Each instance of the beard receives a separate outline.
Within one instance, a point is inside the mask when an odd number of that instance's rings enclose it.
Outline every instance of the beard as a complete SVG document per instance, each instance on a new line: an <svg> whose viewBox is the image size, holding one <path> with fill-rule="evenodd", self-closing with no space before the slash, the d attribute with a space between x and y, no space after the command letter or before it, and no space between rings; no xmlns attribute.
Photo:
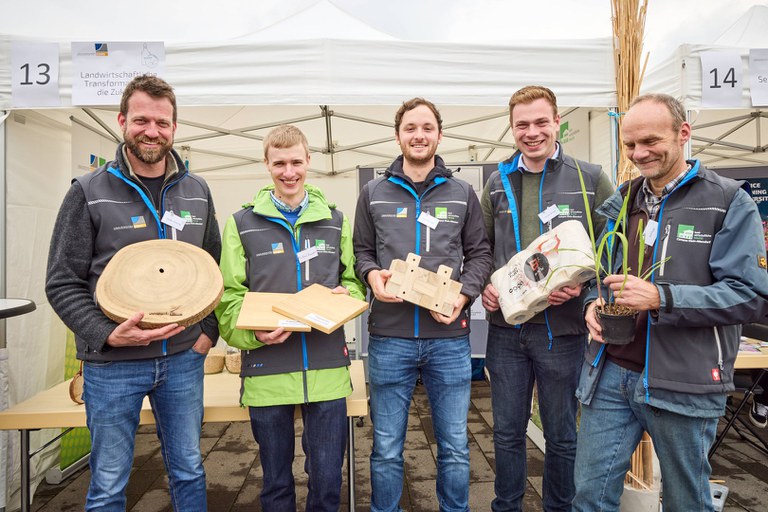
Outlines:
<svg viewBox="0 0 768 512"><path fill-rule="evenodd" d="M141 136L134 138L129 138L124 135L125 143L128 150L142 162L148 164L154 164L159 162L164 159L171 150L173 146L173 142L162 138L151 139L145 136ZM144 149L138 145L142 142L147 142L159 144L156 148Z"/></svg>

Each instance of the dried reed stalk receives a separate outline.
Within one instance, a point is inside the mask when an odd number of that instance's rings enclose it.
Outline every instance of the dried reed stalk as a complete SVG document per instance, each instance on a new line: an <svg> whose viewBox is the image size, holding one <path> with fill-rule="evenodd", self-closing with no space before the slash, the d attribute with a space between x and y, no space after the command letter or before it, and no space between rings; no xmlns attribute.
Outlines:
<svg viewBox="0 0 768 512"><path fill-rule="evenodd" d="M648 60L648 54L646 54L641 67L641 60L648 0L611 0L615 73L618 109L621 114L628 110L630 102L638 95ZM617 175L617 185L637 175L637 171L627 159L623 150L623 142L620 129L622 117L618 116L619 127L618 134L619 160Z"/></svg>
<svg viewBox="0 0 768 512"><path fill-rule="evenodd" d="M643 41L648 0L611 0L614 57L618 111L622 113L626 112L631 101L638 95L647 64L648 54L642 60ZM625 481L637 489L649 489L653 482L652 459L652 443L649 435L645 433L632 457L630 471L627 475ZM617 118L618 126L618 136L619 158L617 173L617 185L638 175L637 171L627 158L623 148L623 140L621 136L621 115Z"/></svg>

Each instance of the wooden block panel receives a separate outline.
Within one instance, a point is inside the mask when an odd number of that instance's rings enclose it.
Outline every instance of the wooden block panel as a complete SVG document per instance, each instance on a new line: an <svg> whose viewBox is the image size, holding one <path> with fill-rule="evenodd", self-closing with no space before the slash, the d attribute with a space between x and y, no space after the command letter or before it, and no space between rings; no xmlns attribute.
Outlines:
<svg viewBox="0 0 768 512"><path fill-rule="evenodd" d="M307 332L311 331L311 326L276 312L272 308L274 304L284 301L295 295L288 293L247 292L245 296L236 325L238 329L273 331L280 327L287 331L302 332Z"/></svg>
<svg viewBox="0 0 768 512"><path fill-rule="evenodd" d="M283 315L308 324L312 327L328 334L342 326L348 321L362 314L368 308L368 303L345 294L334 294L330 289L319 284L314 284L286 299L273 305L273 310Z"/></svg>
<svg viewBox="0 0 768 512"><path fill-rule="evenodd" d="M432 272L419 266L421 257L410 252L405 261L397 259L392 261L389 269L392 273L392 277L388 280L385 288L387 292L397 296L406 301L435 312L448 316L452 314L455 303L459 296L462 287L461 283L450 279L452 269L444 265L440 265L437 272Z"/></svg>

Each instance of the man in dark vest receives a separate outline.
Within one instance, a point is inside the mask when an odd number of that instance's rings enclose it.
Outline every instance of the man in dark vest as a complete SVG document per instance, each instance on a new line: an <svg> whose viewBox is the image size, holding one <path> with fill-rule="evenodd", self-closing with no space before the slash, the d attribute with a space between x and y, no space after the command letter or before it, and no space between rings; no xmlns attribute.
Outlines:
<svg viewBox="0 0 768 512"><path fill-rule="evenodd" d="M575 473L576 493L572 508L578 511L617 510L631 456L645 430L651 435L661 468L664 511L712 510L708 453L716 434L718 418L723 414L728 393L733 390L734 363L740 342L741 324L759 320L768 309L768 276L766 272L764 238L758 209L740 182L722 177L704 167L699 160L685 160L684 147L692 135L682 103L667 95L649 94L634 99L622 122L624 150L641 175L623 186L599 209L611 228L617 223L624 197L628 194L628 270L617 260L603 283L613 291L616 303L639 311L634 340L626 345L605 344L594 308L604 300L594 289L588 297L585 317L592 339L588 347L577 395L582 404ZM650 268L654 270L649 280L638 278ZM621 242L617 240L613 247L619 254ZM637 236L642 224L644 237ZM631 271L625 281L623 270Z"/></svg>
<svg viewBox="0 0 768 512"><path fill-rule="evenodd" d="M574 493L573 475L576 446L576 422L577 402L574 395L578 380L587 332L582 319L582 286L566 287L549 293L547 309L521 325L508 325L499 308L499 291L489 283L482 294L484 308L490 313L486 360L491 380L496 468L494 512L521 510L526 487L526 434L535 382L541 421L546 442L543 484L543 505L546 512L570 510L570 503ZM599 221L597 235L605 221L593 212L614 190L600 166L577 160L566 154L558 141L560 121L554 92L542 86L527 86L514 93L509 102L511 128L518 150L510 159L499 164L499 170L489 177L481 199L486 228L494 250L494 268L499 269L540 235L566 221L577 220L588 230L588 215ZM584 201L579 174L583 177L588 199L588 207Z"/></svg>
<svg viewBox="0 0 768 512"><path fill-rule="evenodd" d="M118 146L115 159L90 174L75 179L62 204L54 229L49 254L46 291L51 307L75 334L78 358L83 361L84 397L92 447L90 456L91 478L85 510L126 510L125 492L132 466L134 441L143 399L148 396L154 412L174 510L206 511L205 475L199 445L203 413L203 367L206 354L219 337L214 313L187 329L173 324L155 330L137 327L146 312L139 312L119 325L104 315L93 298L97 280L113 255L123 247L141 241L174 237L203 248L218 262L221 244L211 193L203 179L189 173L179 155L172 149L177 117L175 93L166 82L154 76L139 76L125 86L117 119L126 141Z"/></svg>
<svg viewBox="0 0 768 512"><path fill-rule="evenodd" d="M371 462L371 512L398 511L403 483L403 453L409 407L415 383L420 374L428 394L437 445L437 493L440 511L468 511L469 479L469 450L467 438L467 421L471 381L471 360L468 307L480 292L490 272L491 254L477 197L470 185L454 178L435 151L442 137L442 119L435 105L422 98L414 98L404 103L395 115L395 138L402 151L383 176L365 185L358 199L354 235L357 274L367 282L373 297L369 319L369 370L372 421L375 427ZM393 259L406 259L408 252L421 255L420 266L434 272L443 264L453 269L452 279L460 281L464 287L449 317L403 301L384 289L391 273L388 269Z"/></svg>
<svg viewBox="0 0 768 512"><path fill-rule="evenodd" d="M306 510L335 512L339 510L343 459L347 443L346 398L352 391L349 370L349 360L343 328L326 335L316 329L309 332L289 332L280 327L273 331L242 330L235 327L246 292L294 293L316 283L360 299L364 299L364 285L355 277L351 227L345 215L328 202L321 191L305 182L310 160L306 137L296 126L284 125L271 130L263 141L265 162L273 183L261 189L252 201L229 218L224 229L221 267L226 290L216 311L223 337L230 345L241 349L241 404L249 408L252 432L259 447L259 456L264 475L260 497L262 508L266 512L296 510L296 497L292 467L295 450L294 416L296 404L301 404L303 427L302 447L306 456L305 469L309 477Z"/></svg>

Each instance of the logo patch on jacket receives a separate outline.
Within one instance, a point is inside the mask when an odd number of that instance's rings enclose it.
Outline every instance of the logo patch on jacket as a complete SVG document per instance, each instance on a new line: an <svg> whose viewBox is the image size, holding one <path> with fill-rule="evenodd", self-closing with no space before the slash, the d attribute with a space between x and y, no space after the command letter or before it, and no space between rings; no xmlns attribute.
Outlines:
<svg viewBox="0 0 768 512"><path fill-rule="evenodd" d="M718 368L714 368L711 370L712 380L716 382L720 382L720 372Z"/></svg>
<svg viewBox="0 0 768 512"><path fill-rule="evenodd" d="M448 209L445 207L435 207L434 212L435 210L435 217L438 219L443 220L447 220L448 218Z"/></svg>
<svg viewBox="0 0 768 512"><path fill-rule="evenodd" d="M408 209L407 207L403 207L401 208L397 208L396 213L396 218L407 218L408 216Z"/></svg>
<svg viewBox="0 0 768 512"><path fill-rule="evenodd" d="M768 270L768 262L765 255L758 255L757 258L758 267L764 269Z"/></svg>
<svg viewBox="0 0 768 512"><path fill-rule="evenodd" d="M678 224L677 230L676 241L688 243L694 243L711 244L712 240L712 235L708 233L704 233L697 230L694 225Z"/></svg>
<svg viewBox="0 0 768 512"><path fill-rule="evenodd" d="M146 223L144 217L142 216L134 216L130 218L134 229L146 228Z"/></svg>
<svg viewBox="0 0 768 512"><path fill-rule="evenodd" d="M201 226L203 225L203 218L195 216L189 211L181 210L179 215L186 220L186 225L190 225Z"/></svg>
<svg viewBox="0 0 768 512"><path fill-rule="evenodd" d="M284 252L283 243L281 242L277 242L279 243L272 243L271 246L273 255L274 254L283 254Z"/></svg>

